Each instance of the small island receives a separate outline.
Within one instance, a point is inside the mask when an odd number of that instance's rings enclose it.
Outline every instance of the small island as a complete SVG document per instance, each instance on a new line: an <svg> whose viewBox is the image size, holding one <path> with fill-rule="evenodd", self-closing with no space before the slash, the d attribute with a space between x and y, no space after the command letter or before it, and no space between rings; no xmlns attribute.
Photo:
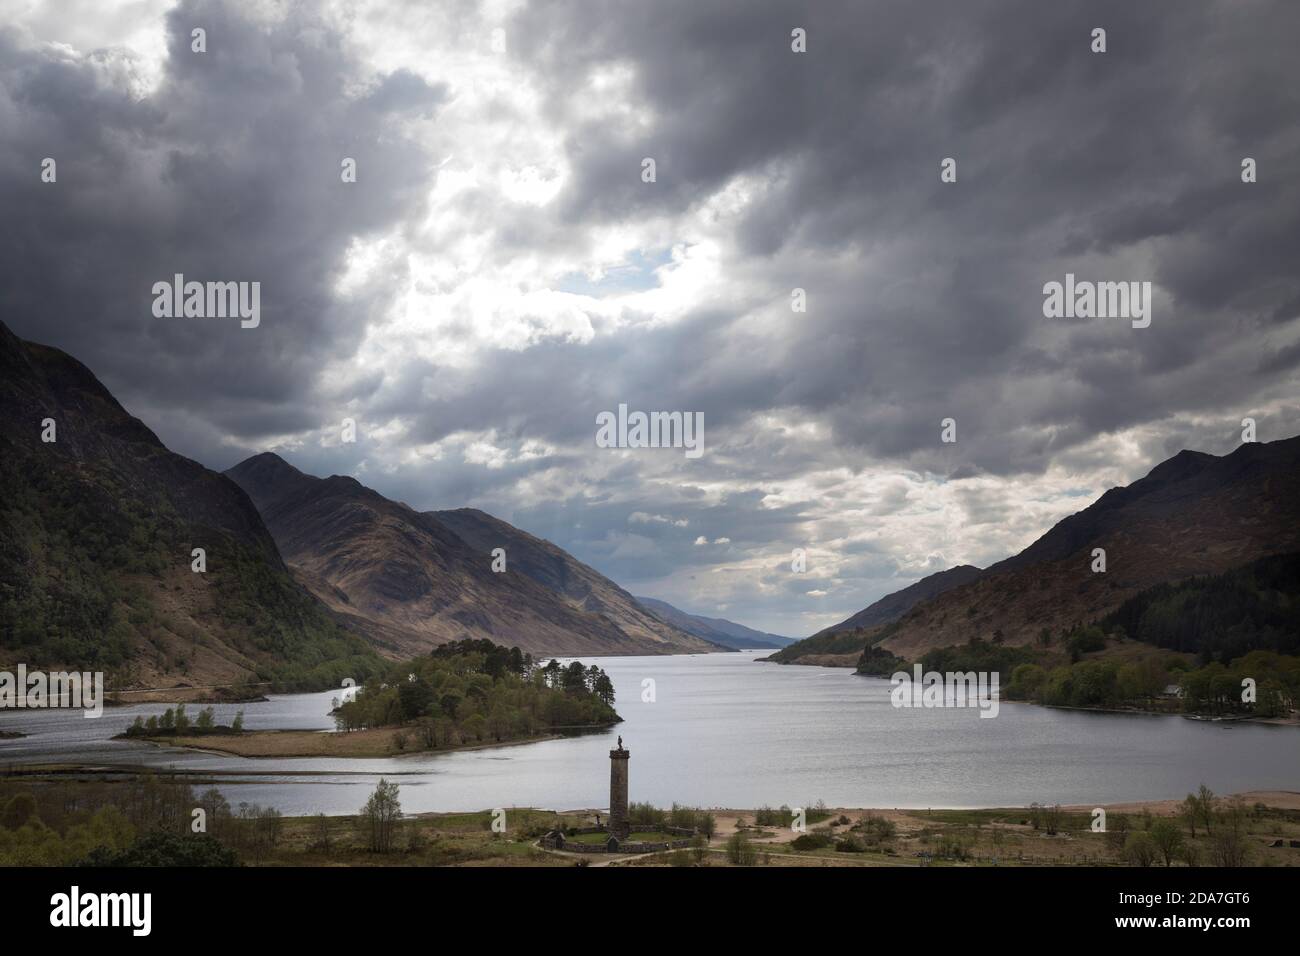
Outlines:
<svg viewBox="0 0 1300 956"><path fill-rule="evenodd" d="M534 742L570 732L610 727L622 719L613 708L614 687L604 670L575 661L565 666L553 659L543 666L516 647L506 648L487 640L465 640L446 644L417 659L393 664L355 691L351 698L334 701L335 731L299 730L244 730L242 710L229 727L216 724L212 707L205 708L192 721L182 705L146 720L138 717L122 738L256 758L325 757L371 758Z"/></svg>

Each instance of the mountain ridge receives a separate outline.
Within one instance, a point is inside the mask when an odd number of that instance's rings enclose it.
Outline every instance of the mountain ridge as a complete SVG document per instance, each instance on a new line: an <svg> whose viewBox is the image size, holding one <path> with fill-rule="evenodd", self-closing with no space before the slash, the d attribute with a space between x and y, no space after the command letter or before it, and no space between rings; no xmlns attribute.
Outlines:
<svg viewBox="0 0 1300 956"><path fill-rule="evenodd" d="M662 600L639 596L634 599L652 612L671 623L697 636L736 650L747 649L779 649L794 643L795 639L759 631L726 619L693 614L682 610Z"/></svg>
<svg viewBox="0 0 1300 956"><path fill-rule="evenodd" d="M884 596L838 624L823 629L819 634L823 634L878 626L896 620L918 603L973 580L985 572L974 565L958 565L924 577L910 585Z"/></svg>
<svg viewBox="0 0 1300 956"><path fill-rule="evenodd" d="M922 578L899 590L886 595L843 621L826 628L771 655L768 660L780 663L823 664L833 666L850 666L865 648L870 634L875 628L892 624L919 603L975 579L984 572L973 565L959 565Z"/></svg>
<svg viewBox="0 0 1300 956"><path fill-rule="evenodd" d="M976 636L1021 646L1039 638L1044 630L1051 636L1102 617L1148 587L1205 574L1220 574L1264 556L1297 550L1300 545L1300 436L1267 443L1246 443L1224 456L1185 450L1156 465L1142 479L1108 490L1089 506L1060 520L1022 551L990 566L977 578L917 605L895 623L887 636L878 627L871 637L883 648L910 660L934 648L962 643ZM1093 572L1093 550L1105 551L1106 571Z"/></svg>
<svg viewBox="0 0 1300 956"><path fill-rule="evenodd" d="M509 567L513 567L545 587L562 594L581 610L611 618L629 633L643 635L659 632L663 625L697 637L693 632L652 614L647 615L634 596L617 584L546 539L531 534L479 509L462 508L429 512L472 546L490 553L492 547L505 547ZM725 644L711 649L726 650Z"/></svg>
<svg viewBox="0 0 1300 956"><path fill-rule="evenodd" d="M252 501L235 483L198 463L170 451L146 425L127 411L85 365L61 350L21 340L0 322L0 655L33 663L109 671L114 684L136 686L259 679L321 687L345 675L359 679L376 659L292 578ZM193 570L195 548L203 548L206 571Z"/></svg>
<svg viewBox="0 0 1300 956"><path fill-rule="evenodd" d="M321 478L305 474L272 452L250 457L225 472L251 497L296 576L312 593L390 656L418 654L455 639L486 638L539 655L611 655L701 652L717 649L642 612L623 589L552 545L481 512L421 512L385 497L348 476ZM538 581L544 570L585 582L580 598ZM494 572L492 549L506 548L506 570Z"/></svg>

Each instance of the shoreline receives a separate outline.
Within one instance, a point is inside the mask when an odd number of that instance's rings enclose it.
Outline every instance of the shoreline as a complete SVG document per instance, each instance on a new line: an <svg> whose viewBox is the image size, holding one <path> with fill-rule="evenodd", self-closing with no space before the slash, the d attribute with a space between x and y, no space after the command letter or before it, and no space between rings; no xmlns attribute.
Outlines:
<svg viewBox="0 0 1300 956"><path fill-rule="evenodd" d="M500 741L485 741L438 748L397 747L394 739L404 728L372 728L348 732L302 729L251 730L237 734L219 733L196 735L116 735L113 739L144 743L159 747L253 759L379 759L435 755L531 744L562 738L563 734L551 733Z"/></svg>
<svg viewBox="0 0 1300 956"><path fill-rule="evenodd" d="M235 704L265 702L271 699L266 695L271 692L269 683L258 683L241 690L232 685L214 685L113 689L106 689L104 695L104 707L124 707L147 703L170 704ZM319 693L309 691L301 693Z"/></svg>
<svg viewBox="0 0 1300 956"><path fill-rule="evenodd" d="M1136 716L1179 717L1200 722L1221 724L1240 723L1274 726L1300 727L1300 710L1286 717L1259 717L1239 714L1219 715L1167 710L1150 710L1138 708L1109 708L1046 704L1030 700L1002 698L1000 703L1023 704L1070 712ZM836 655L805 655L805 657L786 662L772 660L768 658L755 658L753 663L766 663L784 666L818 667L834 670L849 670L855 676L889 681L888 675L860 673L852 663L834 663L816 658L834 657Z"/></svg>
<svg viewBox="0 0 1300 956"><path fill-rule="evenodd" d="M239 784L262 782L243 778L265 778L268 783L280 777L345 776L420 776L423 770L276 770L160 768L143 764L46 763L0 765L0 779L84 776L159 775L190 778L216 785L224 778L240 778ZM833 816L843 814L901 815L915 817L933 813L962 814L1028 813L1031 804L998 803L989 805L899 806L886 807L826 806L825 811ZM1148 811L1157 816L1177 815L1183 804L1184 796L1090 803L1059 803L1062 813L1089 813L1099 807L1108 811L1127 814ZM1265 789L1216 794L1220 800L1239 801L1249 806L1259 802L1270 809L1300 812L1300 790ZM511 809L539 811L563 816L608 814L607 807L539 807L514 805ZM405 814L411 818L450 816L488 812L484 807L463 807L452 809L417 811ZM759 809L701 805L697 808L720 817L753 817ZM474 744L463 749L473 750L512 746L521 742ZM440 752L426 751L414 756ZM1041 804L1044 809L1058 805Z"/></svg>

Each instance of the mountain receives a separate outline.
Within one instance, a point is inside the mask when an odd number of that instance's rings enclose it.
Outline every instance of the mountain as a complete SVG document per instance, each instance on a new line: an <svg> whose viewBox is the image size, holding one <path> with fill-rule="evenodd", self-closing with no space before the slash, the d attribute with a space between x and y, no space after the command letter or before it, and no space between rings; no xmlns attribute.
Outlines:
<svg viewBox="0 0 1300 956"><path fill-rule="evenodd" d="M925 577L904 588L885 596L843 621L789 646L767 659L778 662L852 666L866 646L872 629L894 622L919 603L974 580L983 572L972 565L960 565Z"/></svg>
<svg viewBox="0 0 1300 956"><path fill-rule="evenodd" d="M1023 551L992 566L974 580L918 604L893 623L874 630L872 636L885 649L912 660L931 649L961 643L978 636L1016 645L1029 644L1045 631L1051 636L1105 616L1147 588L1200 575L1221 574L1264 556L1300 550L1300 437L1267 443L1249 443L1222 457L1193 451L1181 451L1129 486L1111 489L1086 509L1062 520ZM1105 550L1106 572L1092 572L1093 549Z"/></svg>
<svg viewBox="0 0 1300 956"><path fill-rule="evenodd" d="M506 551L508 570L516 571L562 597L570 606L613 622L624 632L638 639L656 643L668 638L675 642L684 641L687 636L704 637L705 647L691 641L694 651L714 651L727 649L726 645L709 647L710 639L645 610L630 593L549 541L534 536L480 510L465 508L428 513L451 530L480 554L490 554L495 547Z"/></svg>
<svg viewBox="0 0 1300 956"><path fill-rule="evenodd" d="M794 643L794 639L755 630L725 619L704 617L685 612L663 601L646 597L637 597L636 601L662 619L698 637L726 647L737 649L751 649L780 648Z"/></svg>
<svg viewBox="0 0 1300 956"><path fill-rule="evenodd" d="M624 590L560 549L479 511L420 512L388 499L347 476L320 478L304 474L273 453L254 456L226 472L256 504L287 562L304 585L388 656L412 656L453 640L483 637L539 656L656 654L712 651L717 648L646 613ZM494 548L505 548L506 571L492 570Z"/></svg>
<svg viewBox="0 0 1300 956"><path fill-rule="evenodd" d="M373 652L336 622L326 609L292 579L255 507L244 492L227 478L168 450L144 424L130 415L84 365L58 349L20 340L0 322L0 659L51 669L103 670L121 686L204 685L250 679L273 680L287 687L336 685L345 675L360 680L379 664ZM192 570L192 549L205 550L206 572Z"/></svg>
<svg viewBox="0 0 1300 956"><path fill-rule="evenodd" d="M875 627L895 621L917 604L976 579L982 572L979 568L969 565L959 565L944 571L930 575L900 590L883 597L840 623L824 629L821 633L830 633Z"/></svg>

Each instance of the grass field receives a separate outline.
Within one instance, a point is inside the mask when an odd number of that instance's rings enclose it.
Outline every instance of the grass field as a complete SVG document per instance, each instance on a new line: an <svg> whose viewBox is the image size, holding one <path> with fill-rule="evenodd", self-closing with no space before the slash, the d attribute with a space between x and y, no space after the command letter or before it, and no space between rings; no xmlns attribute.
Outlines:
<svg viewBox="0 0 1300 956"><path fill-rule="evenodd" d="M323 823L330 835L328 848L322 844L321 820L286 817L282 837L263 859L247 858L252 865L369 865L566 866L579 865L648 866L733 866L726 849L728 840L739 831L752 843L754 866L1134 866L1126 850L1129 834L1148 831L1157 820L1177 820L1157 804L1137 810L1113 808L1108 817L1109 833L1092 832L1092 815L1074 810L1037 821L1028 809L893 811L834 810L830 819L800 835L784 828L752 826L753 812L715 810L719 830L706 851L679 850L636 856L586 857L542 850L536 844L541 835L556 826L579 827L591 825L592 816L528 809L506 810L506 833L492 833L490 812L427 815L405 820L394 850L387 854L370 853L352 818L330 818ZM1241 805L1241 837L1251 866L1300 866L1300 848L1290 848L1290 840L1300 840L1300 807L1271 807L1261 802ZM1199 865L1215 866L1217 832L1182 835ZM657 831L633 831L630 840L661 843L667 836ZM569 839L587 843L604 842L606 834L579 834ZM1172 860L1174 867L1186 865L1185 857ZM1164 858L1157 856L1150 865L1164 866Z"/></svg>
<svg viewBox="0 0 1300 956"><path fill-rule="evenodd" d="M714 833L707 845L643 855L567 853L542 849L539 839L553 828L580 829L607 818L605 811L558 811L522 808L464 813L431 813L399 817L390 824L384 852L373 851L365 815L284 817L258 804L218 805L197 780L167 775L87 777L64 768L26 767L0 776L0 865L73 865L95 847L123 849L157 829L188 830L193 807L209 807L205 833L228 855L251 866L911 866L1207 866L1300 866L1300 792L1253 792L1222 799L1206 792L1197 799L1110 805L1103 816L1088 806L986 809L868 810L817 806L816 821L794 832L788 810L676 809L679 822L698 821ZM641 817L630 835L635 842L666 843L668 834L646 828L655 816ZM600 844L608 838L602 832L574 836L579 843Z"/></svg>
<svg viewBox="0 0 1300 956"><path fill-rule="evenodd" d="M506 833L492 832L493 815L489 812L446 814L412 817L401 822L392 850L386 854L369 851L366 835L351 817L286 817L275 845L243 854L248 865L277 866L572 866L571 860L536 848L537 838L556 825L581 826L590 823L586 818L530 809L506 809L505 816Z"/></svg>

